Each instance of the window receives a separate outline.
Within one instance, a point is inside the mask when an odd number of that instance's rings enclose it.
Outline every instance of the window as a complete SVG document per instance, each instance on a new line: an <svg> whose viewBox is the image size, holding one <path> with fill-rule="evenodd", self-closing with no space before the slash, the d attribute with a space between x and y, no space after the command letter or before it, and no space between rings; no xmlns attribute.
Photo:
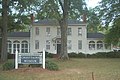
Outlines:
<svg viewBox="0 0 120 80"><path fill-rule="evenodd" d="M39 40L35 40L35 49L39 49Z"/></svg>
<svg viewBox="0 0 120 80"><path fill-rule="evenodd" d="M71 40L68 40L67 43L67 47L68 49L72 49L72 44Z"/></svg>
<svg viewBox="0 0 120 80"><path fill-rule="evenodd" d="M49 36L50 36L50 27L47 27L46 30L46 35Z"/></svg>
<svg viewBox="0 0 120 80"><path fill-rule="evenodd" d="M67 35L72 35L72 33L71 28L68 28L67 33Z"/></svg>
<svg viewBox="0 0 120 80"><path fill-rule="evenodd" d="M46 49L49 50L50 50L50 40L46 40Z"/></svg>
<svg viewBox="0 0 120 80"><path fill-rule="evenodd" d="M21 53L28 53L28 42L26 41L22 41L21 48Z"/></svg>
<svg viewBox="0 0 120 80"><path fill-rule="evenodd" d="M39 35L39 27L36 27L35 30L36 35Z"/></svg>
<svg viewBox="0 0 120 80"><path fill-rule="evenodd" d="M94 41L90 41L89 44L89 50L95 50L95 42Z"/></svg>
<svg viewBox="0 0 120 80"><path fill-rule="evenodd" d="M82 28L78 28L78 35L82 35Z"/></svg>
<svg viewBox="0 0 120 80"><path fill-rule="evenodd" d="M78 49L82 49L82 40L78 40Z"/></svg>
<svg viewBox="0 0 120 80"><path fill-rule="evenodd" d="M12 43L13 42L9 41L7 43L7 49L8 53L11 53L12 51Z"/></svg>
<svg viewBox="0 0 120 80"><path fill-rule="evenodd" d="M61 31L60 28L57 28L57 35L61 35Z"/></svg>
<svg viewBox="0 0 120 80"><path fill-rule="evenodd" d="M18 41L14 41L13 44L13 51L15 54L16 48L19 53L20 51L20 42Z"/></svg>
<svg viewBox="0 0 120 80"><path fill-rule="evenodd" d="M101 41L97 41L97 48L98 50L103 49L103 42Z"/></svg>

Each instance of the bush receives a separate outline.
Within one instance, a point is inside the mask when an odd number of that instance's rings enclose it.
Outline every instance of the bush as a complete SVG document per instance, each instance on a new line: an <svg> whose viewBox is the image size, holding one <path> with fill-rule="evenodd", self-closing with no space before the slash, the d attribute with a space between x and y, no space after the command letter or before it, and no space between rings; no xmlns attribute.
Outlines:
<svg viewBox="0 0 120 80"><path fill-rule="evenodd" d="M45 55L46 58L53 58L53 54L51 53L46 52Z"/></svg>
<svg viewBox="0 0 120 80"><path fill-rule="evenodd" d="M46 63L46 69L50 70L54 70L55 71L59 70L58 65L52 62L48 61Z"/></svg>
<svg viewBox="0 0 120 80"><path fill-rule="evenodd" d="M14 69L14 65L15 66L13 61L8 61L2 65L3 70L10 70Z"/></svg>
<svg viewBox="0 0 120 80"><path fill-rule="evenodd" d="M8 59L15 59L15 54L12 54L8 53Z"/></svg>
<svg viewBox="0 0 120 80"><path fill-rule="evenodd" d="M120 52L99 52L94 54L90 54L78 53L78 54L73 52L68 54L70 58L120 58Z"/></svg>
<svg viewBox="0 0 120 80"><path fill-rule="evenodd" d="M85 58L86 56L86 54L80 53L76 54L78 53L71 52L73 53L69 53L68 56L71 58Z"/></svg>

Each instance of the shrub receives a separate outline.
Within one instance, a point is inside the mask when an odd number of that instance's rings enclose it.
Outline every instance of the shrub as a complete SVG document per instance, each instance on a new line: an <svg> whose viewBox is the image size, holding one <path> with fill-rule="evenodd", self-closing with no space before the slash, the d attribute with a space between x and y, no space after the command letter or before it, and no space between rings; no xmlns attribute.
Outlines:
<svg viewBox="0 0 120 80"><path fill-rule="evenodd" d="M8 59L15 59L15 54L12 54L8 53Z"/></svg>
<svg viewBox="0 0 120 80"><path fill-rule="evenodd" d="M2 66L3 70L10 70L14 69L14 62L12 61L9 61L5 62Z"/></svg>
<svg viewBox="0 0 120 80"><path fill-rule="evenodd" d="M50 70L54 70L55 71L59 70L58 65L52 62L48 61L46 63L46 69Z"/></svg>
<svg viewBox="0 0 120 80"><path fill-rule="evenodd" d="M70 58L85 58L86 56L86 54L80 53L78 53L78 54L73 52L68 54Z"/></svg>
<svg viewBox="0 0 120 80"><path fill-rule="evenodd" d="M45 55L46 58L53 58L53 54L51 53L46 52Z"/></svg>

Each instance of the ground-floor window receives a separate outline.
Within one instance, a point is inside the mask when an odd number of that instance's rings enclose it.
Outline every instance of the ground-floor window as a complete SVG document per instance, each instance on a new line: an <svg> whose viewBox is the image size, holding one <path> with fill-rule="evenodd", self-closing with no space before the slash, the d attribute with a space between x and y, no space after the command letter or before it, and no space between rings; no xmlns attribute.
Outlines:
<svg viewBox="0 0 120 80"><path fill-rule="evenodd" d="M72 48L72 42L73 41L69 40L67 42L67 47L70 51Z"/></svg>
<svg viewBox="0 0 120 80"><path fill-rule="evenodd" d="M35 40L35 49L39 49L39 40Z"/></svg>
<svg viewBox="0 0 120 80"><path fill-rule="evenodd" d="M101 41L97 41L97 50L99 50L103 49L103 42Z"/></svg>
<svg viewBox="0 0 120 80"><path fill-rule="evenodd" d="M19 53L20 51L20 42L18 41L14 41L13 44L13 52L14 54L16 50L16 48Z"/></svg>
<svg viewBox="0 0 120 80"><path fill-rule="evenodd" d="M50 40L46 40L46 49L49 50L50 50Z"/></svg>
<svg viewBox="0 0 120 80"><path fill-rule="evenodd" d="M11 53L12 51L12 42L11 41L7 41L7 49L8 53Z"/></svg>
<svg viewBox="0 0 120 80"><path fill-rule="evenodd" d="M78 40L78 49L82 49L82 40Z"/></svg>
<svg viewBox="0 0 120 80"><path fill-rule="evenodd" d="M26 41L22 41L21 48L21 52L24 53L28 53L28 42Z"/></svg>
<svg viewBox="0 0 120 80"><path fill-rule="evenodd" d="M94 41L90 41L89 44L89 50L95 50L95 42Z"/></svg>

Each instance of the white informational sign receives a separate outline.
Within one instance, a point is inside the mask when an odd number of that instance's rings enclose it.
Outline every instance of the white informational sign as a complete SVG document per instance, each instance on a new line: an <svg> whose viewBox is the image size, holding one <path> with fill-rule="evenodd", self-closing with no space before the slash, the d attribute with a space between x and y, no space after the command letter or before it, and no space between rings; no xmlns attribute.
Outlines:
<svg viewBox="0 0 120 80"><path fill-rule="evenodd" d="M16 48L15 59L15 69L18 69L18 64L42 64L43 69L45 69L45 50L42 51L44 52L38 53L18 53L17 49Z"/></svg>

